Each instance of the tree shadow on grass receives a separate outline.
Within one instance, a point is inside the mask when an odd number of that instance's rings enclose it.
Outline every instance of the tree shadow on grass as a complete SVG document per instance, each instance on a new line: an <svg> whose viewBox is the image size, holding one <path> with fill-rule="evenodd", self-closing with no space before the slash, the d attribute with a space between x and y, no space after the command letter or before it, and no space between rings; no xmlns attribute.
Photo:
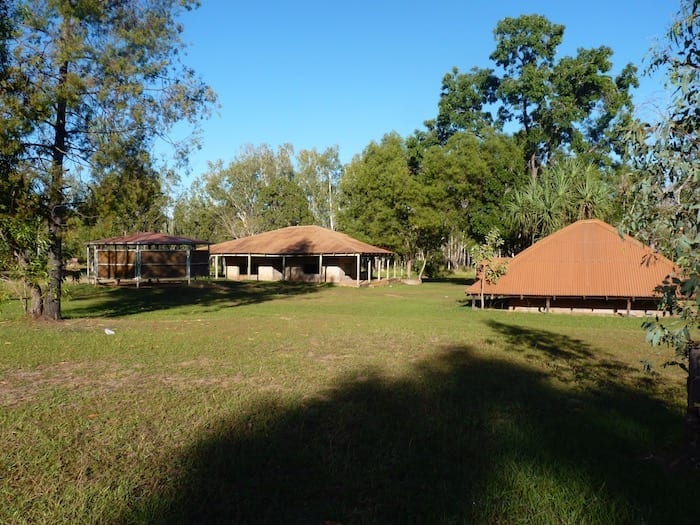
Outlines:
<svg viewBox="0 0 700 525"><path fill-rule="evenodd" d="M200 281L188 285L182 283L172 284L143 285L139 288L132 286L100 286L96 288L87 284L73 288L68 299L64 302L63 313L65 318L98 317L122 317L150 311L166 310L184 306L198 306L204 311L212 311L264 302L289 297L315 293L326 285L286 282L288 281L268 282Z"/></svg>
<svg viewBox="0 0 700 525"><path fill-rule="evenodd" d="M582 340L546 330L521 326L514 324L503 323L489 319L485 324L496 332L504 335L508 344L506 350L529 351L542 352L553 358L584 359L593 359L593 353L589 344Z"/></svg>
<svg viewBox="0 0 700 525"><path fill-rule="evenodd" d="M148 481L152 491L135 490L128 501L134 505L112 520L122 523L283 523L287 524L360 523L694 523L697 479L694 473L670 473L646 458L674 425L680 427L678 415L647 393L627 388L576 393L552 386L547 374L498 358L477 357L469 346L438 348L434 355L418 363L404 377L387 377L375 370L365 370L340 378L332 388L298 404L285 405L269 397L224 420L209 422L196 443L162 458L168 477Z"/></svg>
<svg viewBox="0 0 700 525"><path fill-rule="evenodd" d="M641 368L633 368L628 364L612 358L603 350L593 348L583 340L558 333L514 324L504 323L491 319L484 322L492 330L506 337L506 351L524 352L527 357L540 360L544 357L553 374L564 382L575 381L595 385L597 389L604 388L615 391L621 383L620 379L640 374ZM636 381L640 386L653 384L653 377L649 375Z"/></svg>

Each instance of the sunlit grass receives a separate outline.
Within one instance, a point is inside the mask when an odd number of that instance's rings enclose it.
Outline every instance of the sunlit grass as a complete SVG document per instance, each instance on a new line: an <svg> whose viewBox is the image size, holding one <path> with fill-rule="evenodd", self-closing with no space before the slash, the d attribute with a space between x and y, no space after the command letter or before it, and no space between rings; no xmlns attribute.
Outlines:
<svg viewBox="0 0 700 525"><path fill-rule="evenodd" d="M326 519L346 523L613 523L692 522L697 475L672 468L682 436L683 392L682 373L660 366L666 356L653 354L645 343L640 319L479 311L463 306L463 284L443 283L358 289L259 283L153 289L74 287L67 291L63 323L24 322L16 305L0 304L0 434L3 444L0 467L0 523L144 523L323 523ZM653 376L642 372L643 358L657 364Z"/></svg>

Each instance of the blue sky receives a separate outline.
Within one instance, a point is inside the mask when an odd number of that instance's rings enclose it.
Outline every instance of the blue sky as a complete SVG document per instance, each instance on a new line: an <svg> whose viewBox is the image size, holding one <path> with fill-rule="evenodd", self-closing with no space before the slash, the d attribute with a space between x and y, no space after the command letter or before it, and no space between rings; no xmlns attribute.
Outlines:
<svg viewBox="0 0 700 525"><path fill-rule="evenodd" d="M290 142L296 150L338 146L342 163L393 130L405 137L422 126L424 121L436 116L442 76L456 65L462 72L474 67L494 67L488 57L494 49L493 29L502 18L537 13L566 26L560 55L574 55L578 47L610 46L613 50L613 72L617 74L628 61L640 65L654 42L663 36L679 6L676 0L598 0L580 1L558 0L511 0L355 1L351 2L202 0L202 7L182 17L185 30L183 37L188 46L185 60L218 94L220 107L203 125L202 148L191 157L192 173L182 181L183 186L206 171L208 161L231 161L245 144L268 144L274 148ZM661 79L642 79L642 85L635 95L636 104L647 111L665 98Z"/></svg>

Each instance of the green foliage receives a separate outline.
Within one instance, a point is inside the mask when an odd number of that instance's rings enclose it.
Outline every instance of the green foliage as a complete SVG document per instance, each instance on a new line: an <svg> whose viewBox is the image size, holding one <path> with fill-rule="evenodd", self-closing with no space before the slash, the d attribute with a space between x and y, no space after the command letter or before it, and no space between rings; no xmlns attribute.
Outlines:
<svg viewBox="0 0 700 525"><path fill-rule="evenodd" d="M86 242L97 239L122 235L133 232L164 231L166 226L165 210L170 201L165 191L167 179L155 170L151 157L146 151L141 150L138 144L125 144L114 147L114 155L106 156L105 152L99 152L93 162L92 180L86 184L70 178L72 192L70 196L73 204L67 214L63 248L64 258L83 257ZM122 155L116 155L116 151L123 151Z"/></svg>
<svg viewBox="0 0 700 525"><path fill-rule="evenodd" d="M22 280L30 283L41 284L47 279L46 266L46 258L47 240L41 228L41 220L37 218L30 220L18 220L10 215L0 214L0 261L0 266L9 278Z"/></svg>
<svg viewBox="0 0 700 525"><path fill-rule="evenodd" d="M84 166L96 170L87 176L148 177L152 161L144 156L158 138L164 138L175 123L184 119L194 125L215 99L213 92L179 61L179 52L184 46L180 36L183 27L176 20L182 10L197 7L195 0L129 0L118 2L47 2L40 0L16 0L12 2L14 26L4 76L9 89L0 90L0 113L13 117L0 120L0 145L5 155L16 155L32 165L31 189L38 194L48 233L49 290L47 294L46 315L57 320L60 316L64 226L72 211L69 170L76 178ZM174 145L176 159L183 159L192 142ZM138 188L136 200L159 192ZM125 207L131 213L137 213L143 202ZM125 191L119 198L130 198Z"/></svg>
<svg viewBox="0 0 700 525"><path fill-rule="evenodd" d="M482 138L468 131L456 131L442 145L430 139L430 135L417 134L404 141L395 134L386 135L380 144L372 144L346 168L341 184L341 229L372 243L390 248L409 261L415 258L434 262L440 259L451 266L466 265L466 249L471 239L483 239L492 228L504 228L502 208L503 196L527 179L522 160L522 150L515 139L504 134L484 130ZM439 258L434 256L436 252L442 252Z"/></svg>
<svg viewBox="0 0 700 525"><path fill-rule="evenodd" d="M500 251L504 243L499 231L494 228L487 235L483 244L472 247L471 254L477 274L486 282L492 284L496 282L500 277L506 273L507 267L497 260L500 256Z"/></svg>
<svg viewBox="0 0 700 525"><path fill-rule="evenodd" d="M521 185L525 183L526 176L523 166L523 150L517 139L501 134L492 134L487 136L480 142L479 153L486 164L487 170L482 178L477 178L471 196L473 203L468 210L468 231L471 237L478 240L485 239L487 233L496 228L500 231L506 231L507 219L503 211L504 198L508 193Z"/></svg>
<svg viewBox="0 0 700 525"><path fill-rule="evenodd" d="M559 61L555 60L557 48L563 40L564 26L551 23L541 15L524 15L517 18L506 18L499 23L494 31L497 47L490 57L504 70L496 94L500 100L499 117L505 121L516 120L521 125L526 154L531 172L535 178L539 165L547 164L556 151L563 147L569 147L576 153L596 148L603 157L610 153L610 143L620 122L625 123L631 110L630 88L637 85L634 66L628 65L617 79L609 76L612 52L611 48L579 49L576 57L562 57Z"/></svg>
<svg viewBox="0 0 700 525"><path fill-rule="evenodd" d="M262 188L256 200L255 213L259 220L260 227L264 232L289 226L313 224L314 219L310 211L308 203L302 189L293 181L282 177L272 180L269 184Z"/></svg>
<svg viewBox="0 0 700 525"><path fill-rule="evenodd" d="M0 71L4 70L6 66L8 58L8 43L12 30L12 21L9 0L0 0Z"/></svg>
<svg viewBox="0 0 700 525"><path fill-rule="evenodd" d="M611 165L618 163L622 149L619 130L631 121L632 104L629 89L636 85L636 69L630 64L616 77L610 75L612 50L606 47L579 50L575 56L558 57L557 52L564 36L564 26L553 23L541 15L524 15L517 18L504 18L494 29L496 48L490 57L495 63L495 69L472 68L467 74L455 68L443 78L437 117L425 123L428 131L418 131L406 140L406 155L409 171L419 183L419 192L428 197L443 218L444 240L452 253L456 239L484 240L493 227L507 232L505 244L511 252L579 218L596 217L608 220L615 212ZM500 131L507 122L515 122L520 128L510 137ZM462 242L456 253L463 253L467 242ZM537 181L544 166L545 180ZM527 183L526 165L531 175L531 183Z"/></svg>
<svg viewBox="0 0 700 525"><path fill-rule="evenodd" d="M551 234L565 226L581 219L597 218L607 221L613 210L613 192L600 169L577 158L564 158L544 170L537 179L532 179L523 186L518 188L509 195L506 202L507 219L510 226L518 236L526 240L530 244L541 238Z"/></svg>
<svg viewBox="0 0 700 525"><path fill-rule="evenodd" d="M286 143L275 151L266 145L255 146L247 145L226 167L222 161L210 163L208 172L194 181L188 193L179 199L175 207L175 231L181 234L204 238L215 242L254 235L271 228L273 224L310 223L308 204L302 203L306 198L296 182L293 164L293 147ZM286 209L277 211L273 207L284 203Z"/></svg>
<svg viewBox="0 0 700 525"><path fill-rule="evenodd" d="M456 132L442 145L435 145L426 149L422 155L422 163L416 177L424 187L424 191L432 193L432 205L443 215L446 227L455 234L461 232L474 239L483 239L492 228L503 228L502 200L505 193L524 182L525 178L522 166L522 151L517 145L515 140L500 133L488 133L482 139L469 132Z"/></svg>
<svg viewBox="0 0 700 525"><path fill-rule="evenodd" d="M25 299L25 289L32 289L32 307L25 302L25 313L36 316L40 315L43 307L41 288L47 277L46 269L48 240L43 225L40 202L31 187L32 176L28 166L15 157L6 157L0 179L0 278L21 282L19 298Z"/></svg>
<svg viewBox="0 0 700 525"><path fill-rule="evenodd" d="M320 153L315 150L303 150L294 158L294 147L287 143L275 151L266 145L244 147L236 157L226 166L220 161L210 164L209 171L194 181L188 192L178 199L174 208L174 228L177 233L215 241L244 237L271 230L292 225L315 224L334 229L337 212L337 186L342 169L339 161L337 148L329 148Z"/></svg>
<svg viewBox="0 0 700 525"><path fill-rule="evenodd" d="M7 173L0 181L0 280L18 281L22 285L15 288L17 297L23 301L25 315L40 316L43 311L43 302L42 287L47 278L47 255L48 241L41 216L35 212L38 208L35 197L26 185L27 179L15 171ZM32 296L27 298L27 292Z"/></svg>
<svg viewBox="0 0 700 525"><path fill-rule="evenodd" d="M339 158L338 148L336 147L319 152L314 149L300 151L296 158L297 167L295 171L294 181L301 187L308 201L310 210L314 218L315 223L324 227L334 230L336 226L336 220L338 208L337 195L339 181L342 173L342 168Z"/></svg>
<svg viewBox="0 0 700 525"><path fill-rule="evenodd" d="M407 256L412 255L410 241L406 235L409 225L409 219L413 212L414 182L409 171L403 141L396 133L384 135L380 143L372 143L346 167L344 176L340 185L339 229L348 234Z"/></svg>
<svg viewBox="0 0 700 525"><path fill-rule="evenodd" d="M696 340L692 330L700 328L700 195L700 152L698 148L700 93L700 3L696 0L682 0L680 12L668 33L665 45L654 50L649 68L667 70L668 82L674 93L672 104L661 122L630 127L627 137L630 143L630 159L636 169L631 190L630 208L622 226L634 233L639 239L657 248L679 265L681 273L670 277L663 287L663 306L676 316L670 319L662 318L645 323L649 341L654 344L666 344L674 348L678 358L687 357L689 348Z"/></svg>
<svg viewBox="0 0 700 525"><path fill-rule="evenodd" d="M199 178L194 180L190 188L175 200L172 219L172 229L175 234L215 242L220 242L231 238L224 229L218 215L218 207L214 206L204 186L204 178Z"/></svg>
<svg viewBox="0 0 700 525"><path fill-rule="evenodd" d="M407 149L401 137L394 133L385 135L380 143L372 143L347 166L341 184L339 224L342 231L371 243L390 249L404 258L410 265L417 257L424 261L423 269L432 253L441 247L448 232L446 218L437 204L444 197L443 188L411 174L408 163Z"/></svg>
<svg viewBox="0 0 700 525"><path fill-rule="evenodd" d="M489 133L500 126L486 106L495 102L495 91L498 84L498 78L493 75L493 70L474 68L468 73L462 74L456 67L443 77L442 86L438 108L438 115L436 119L425 123L427 129L436 134L437 140L440 144L445 144L450 137L459 131L467 131L479 136Z"/></svg>
<svg viewBox="0 0 700 525"><path fill-rule="evenodd" d="M610 75L612 50L606 47L579 49L575 57L565 56L557 60L557 49L563 40L564 26L553 23L541 15L523 15L517 18L505 18L498 23L494 31L496 48L490 57L499 69L473 69L468 73L460 73L456 68L444 77L437 120L425 123L438 142L444 144L451 135L463 129L482 136L491 128L500 129L506 122L517 122L520 127L518 133L532 177L536 178L541 166L549 164L558 153L577 153L596 163L611 164L622 148L619 138L621 128L630 122L632 107L630 88L637 86L636 68L629 64L615 77ZM497 118L490 112L495 103Z"/></svg>
<svg viewBox="0 0 700 525"><path fill-rule="evenodd" d="M484 283L492 284L497 282L500 277L506 273L507 269L507 265L499 260L500 252L504 242L497 228L493 228L487 235L483 244L473 246L471 250L471 256L476 272L477 277L481 283L480 292L480 298L481 308L484 309Z"/></svg>

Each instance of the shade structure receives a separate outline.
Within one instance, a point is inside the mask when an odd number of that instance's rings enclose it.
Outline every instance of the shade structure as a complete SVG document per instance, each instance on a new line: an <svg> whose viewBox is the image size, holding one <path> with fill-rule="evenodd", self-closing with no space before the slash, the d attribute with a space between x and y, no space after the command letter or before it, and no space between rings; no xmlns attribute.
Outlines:
<svg viewBox="0 0 700 525"><path fill-rule="evenodd" d="M590 219L578 221L539 241L513 258L504 259L508 271L494 283L483 282L483 293L491 299L503 301L509 305L541 305L548 309L555 301L559 306L569 307L591 305L630 309L636 305L646 310L658 303L659 293L658 288L668 276L675 274L679 271L673 262L628 235L623 235L614 227L600 220ZM478 278L465 292L472 297L480 295L482 284Z"/></svg>
<svg viewBox="0 0 700 525"><path fill-rule="evenodd" d="M388 273L388 262L393 256L393 252L361 241L342 233L317 226L292 226L276 230L212 245L210 251L217 274L219 270L227 279L287 280L360 284L364 280L371 279L373 271Z"/></svg>
<svg viewBox="0 0 700 525"><path fill-rule="evenodd" d="M209 242L201 240L155 232L145 232L96 240L87 243L87 263L88 276L95 284L106 281L134 281L138 287L143 281L185 280L189 283L192 278L209 276Z"/></svg>

